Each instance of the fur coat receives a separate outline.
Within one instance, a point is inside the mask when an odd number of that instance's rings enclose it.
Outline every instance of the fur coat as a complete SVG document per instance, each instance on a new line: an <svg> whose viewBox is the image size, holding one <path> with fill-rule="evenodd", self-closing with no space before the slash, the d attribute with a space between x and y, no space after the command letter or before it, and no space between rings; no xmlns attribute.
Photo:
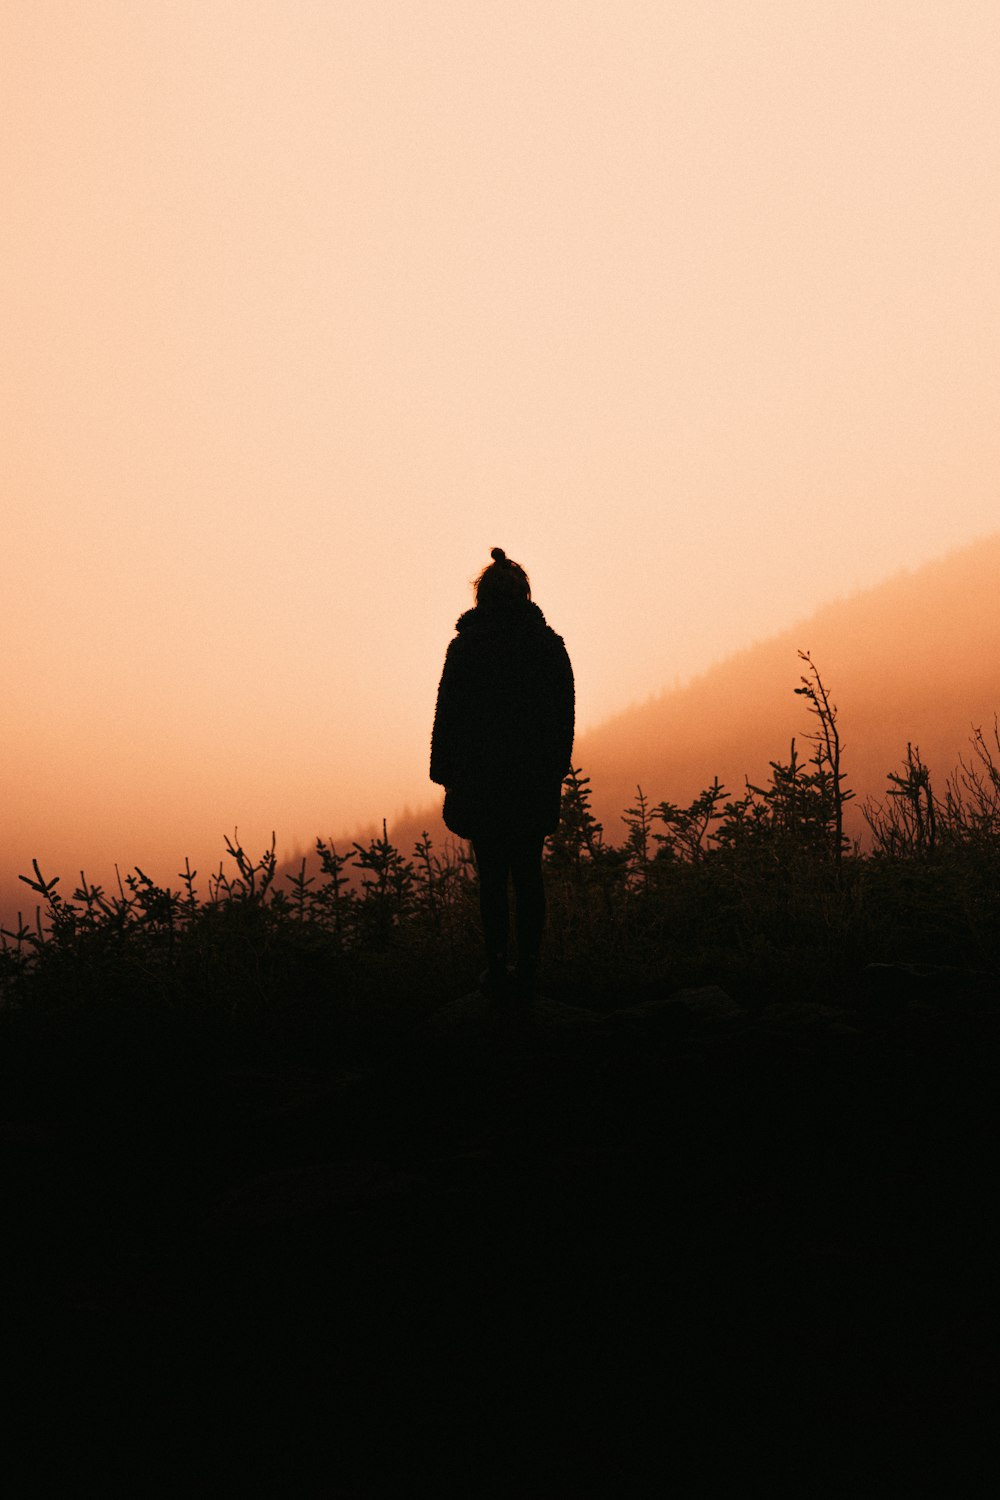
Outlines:
<svg viewBox="0 0 1000 1500"><path fill-rule="evenodd" d="M464 613L456 623L456 635L448 647L438 693L431 748L430 778L445 787L444 822L458 837L539 835L551 833L558 825L562 782L570 767L574 728L574 682L570 661L562 638L548 626L540 607L527 600L487 609L481 605Z"/></svg>

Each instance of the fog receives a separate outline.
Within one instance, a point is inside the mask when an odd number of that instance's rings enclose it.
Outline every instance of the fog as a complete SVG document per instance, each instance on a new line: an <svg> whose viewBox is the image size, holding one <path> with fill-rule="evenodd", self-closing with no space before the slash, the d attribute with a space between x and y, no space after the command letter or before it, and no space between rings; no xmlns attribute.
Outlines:
<svg viewBox="0 0 1000 1500"><path fill-rule="evenodd" d="M538 602L571 648L584 730L782 630L817 608L988 534L996 525L1000 225L997 13L991 3L773 4L510 3L230 0L72 7L15 0L0 15L5 100L2 361L5 694L0 902L9 911L32 857L71 883L81 866L101 880L137 861L166 879L189 854L203 872L235 826L251 847L277 836L280 851L422 804L436 680L452 626L494 544L527 566ZM836 659L822 663L847 701Z"/></svg>

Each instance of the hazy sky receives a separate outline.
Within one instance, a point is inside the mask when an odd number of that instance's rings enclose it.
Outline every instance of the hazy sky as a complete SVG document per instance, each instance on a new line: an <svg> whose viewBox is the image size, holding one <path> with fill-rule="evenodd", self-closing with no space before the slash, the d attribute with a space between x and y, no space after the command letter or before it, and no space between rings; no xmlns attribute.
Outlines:
<svg viewBox="0 0 1000 1500"><path fill-rule="evenodd" d="M576 665L581 723L588 724L843 594L1000 526L1000 9L994 0L395 0L6 0L0 9L2 547L4 560L3 888L35 852L71 877L80 864L215 852L234 823L253 841L276 827L282 849L425 799L428 737L442 655L472 578L498 543L523 564Z"/></svg>

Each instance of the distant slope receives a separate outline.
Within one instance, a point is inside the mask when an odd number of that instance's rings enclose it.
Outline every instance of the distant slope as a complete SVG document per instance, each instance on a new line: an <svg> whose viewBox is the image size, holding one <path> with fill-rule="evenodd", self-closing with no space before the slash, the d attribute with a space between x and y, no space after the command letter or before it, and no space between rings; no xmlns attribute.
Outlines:
<svg viewBox="0 0 1000 1500"><path fill-rule="evenodd" d="M1000 703L1000 533L823 609L794 627L731 657L684 686L625 711L578 739L573 759L592 779L595 809L612 841L622 832L620 816L640 783L652 800L688 801L716 775L733 793L767 776L769 760L786 757L793 735L802 749L813 724L803 699L794 696L802 669L797 650L809 650L838 709L848 784L857 792L853 828L860 829L859 806L866 793L882 794L888 770L899 768L908 740L918 745L939 789L966 749L973 725L991 727ZM403 815L391 828L397 843L408 849L423 828L444 837L436 802L423 813ZM671 670L668 644L664 647L664 676Z"/></svg>

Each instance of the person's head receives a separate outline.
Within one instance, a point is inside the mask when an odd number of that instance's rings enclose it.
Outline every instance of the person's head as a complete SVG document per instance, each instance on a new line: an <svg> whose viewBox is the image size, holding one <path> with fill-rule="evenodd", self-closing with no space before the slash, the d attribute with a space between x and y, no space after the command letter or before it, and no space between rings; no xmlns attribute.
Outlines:
<svg viewBox="0 0 1000 1500"><path fill-rule="evenodd" d="M496 547L491 550L492 562L479 574L474 584L476 605L487 609L531 600L529 577L520 565L507 558L503 550Z"/></svg>

